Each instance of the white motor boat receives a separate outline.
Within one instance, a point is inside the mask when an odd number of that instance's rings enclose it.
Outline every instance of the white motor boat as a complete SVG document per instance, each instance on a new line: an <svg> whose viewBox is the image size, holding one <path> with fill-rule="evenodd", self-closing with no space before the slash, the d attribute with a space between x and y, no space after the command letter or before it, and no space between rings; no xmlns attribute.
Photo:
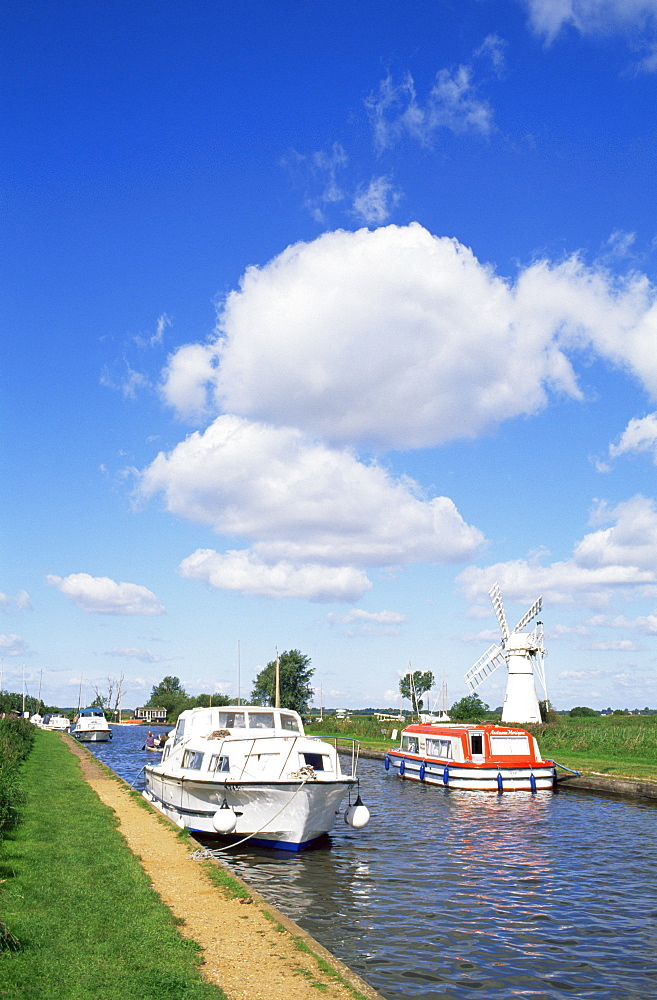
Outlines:
<svg viewBox="0 0 657 1000"><path fill-rule="evenodd" d="M162 761L145 767L145 798L181 827L192 832L233 837L254 844L293 851L304 849L329 832L345 795L357 788L358 742L348 740L351 757L350 774L342 774L337 745L316 737L306 736L298 713L285 709L241 706L234 708L197 708L183 711L164 748ZM369 812L358 798L345 811L345 821L357 829L367 824Z"/></svg>
<svg viewBox="0 0 657 1000"><path fill-rule="evenodd" d="M76 717L70 731L70 735L82 742L106 742L112 738L111 729L101 708L95 707L80 710Z"/></svg>
<svg viewBox="0 0 657 1000"><path fill-rule="evenodd" d="M71 722L67 717L59 714L51 714L47 713L43 717L42 721L38 724L41 729L63 732L68 732Z"/></svg>

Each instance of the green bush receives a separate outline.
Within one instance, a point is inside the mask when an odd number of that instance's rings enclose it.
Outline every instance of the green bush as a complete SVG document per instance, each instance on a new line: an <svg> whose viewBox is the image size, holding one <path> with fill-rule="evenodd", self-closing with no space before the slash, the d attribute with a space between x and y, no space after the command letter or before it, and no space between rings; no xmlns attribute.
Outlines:
<svg viewBox="0 0 657 1000"><path fill-rule="evenodd" d="M0 720L0 836L13 817L14 810L21 800L21 789L19 779L19 766L30 752L34 739L34 726L24 719L11 718Z"/></svg>

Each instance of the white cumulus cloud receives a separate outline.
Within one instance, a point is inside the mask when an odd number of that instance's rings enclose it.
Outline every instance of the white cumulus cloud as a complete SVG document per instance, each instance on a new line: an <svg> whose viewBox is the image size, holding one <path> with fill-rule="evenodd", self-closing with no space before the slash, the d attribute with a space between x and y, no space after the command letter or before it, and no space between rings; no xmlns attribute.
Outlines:
<svg viewBox="0 0 657 1000"><path fill-rule="evenodd" d="M364 572L349 566L328 566L310 563L292 563L288 561L266 563L251 551L231 551L222 554L210 549L199 549L181 562L179 572L186 578L203 581L218 589L238 591L242 593L277 598L303 598L313 601L329 602L338 601L351 601L360 597L372 586Z"/></svg>
<svg viewBox="0 0 657 1000"><path fill-rule="evenodd" d="M108 577L94 577L85 573L78 573L63 577L52 575L46 575L46 582L57 589L80 609L88 612L112 615L141 616L162 615L165 609L156 596L144 586L124 582L118 583Z"/></svg>
<svg viewBox="0 0 657 1000"><path fill-rule="evenodd" d="M263 267L248 268L237 290L228 295L220 312L217 338L212 344L184 346L170 359L163 386L164 397L183 415L223 412L301 429L333 443L370 444L385 448L421 448L485 434L507 419L539 412L556 392L581 397L574 365L585 351L634 374L657 399L657 310L655 289L644 275L632 274L623 281L613 280L603 267L588 267L576 256L555 264L541 260L521 270L515 281L498 276L457 240L434 236L418 224L369 230L328 232L312 242L292 245Z"/></svg>
<svg viewBox="0 0 657 1000"><path fill-rule="evenodd" d="M169 453L161 453L141 475L140 492L147 497L163 492L168 510L193 522L211 525L219 534L248 539L259 562L304 564L320 563L326 566L395 566L417 562L449 562L470 558L484 540L480 531L464 521L448 497L424 498L417 484L408 479L394 480L380 465L360 463L350 451L333 449L307 440L298 430L255 423L233 416L218 417L204 433L194 432Z"/></svg>
<svg viewBox="0 0 657 1000"><path fill-rule="evenodd" d="M471 566L461 573L458 579L460 587L471 602L483 603L493 583L498 581L504 598L530 603L541 594L547 603L581 603L591 607L602 607L608 604L613 593L621 593L628 597L657 596L657 512L654 501L642 496L636 496L613 507L600 504L593 515L596 521L603 519L613 522L610 526L587 534L575 547L571 558L543 566L538 559L529 560L519 559L482 568Z"/></svg>

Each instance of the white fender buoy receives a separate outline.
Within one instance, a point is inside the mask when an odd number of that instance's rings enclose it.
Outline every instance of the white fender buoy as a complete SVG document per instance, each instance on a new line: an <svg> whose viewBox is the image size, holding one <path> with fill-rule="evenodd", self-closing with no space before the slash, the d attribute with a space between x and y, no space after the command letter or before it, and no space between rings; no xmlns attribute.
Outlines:
<svg viewBox="0 0 657 1000"><path fill-rule="evenodd" d="M235 830L237 823L237 817L234 811L228 804L225 798L221 806L216 812L213 817L213 826L217 833L222 834L230 834Z"/></svg>
<svg viewBox="0 0 657 1000"><path fill-rule="evenodd" d="M358 795L356 802L348 806L344 814L344 821L354 829L361 829L365 827L369 821L370 817L369 809L363 804L360 795Z"/></svg>

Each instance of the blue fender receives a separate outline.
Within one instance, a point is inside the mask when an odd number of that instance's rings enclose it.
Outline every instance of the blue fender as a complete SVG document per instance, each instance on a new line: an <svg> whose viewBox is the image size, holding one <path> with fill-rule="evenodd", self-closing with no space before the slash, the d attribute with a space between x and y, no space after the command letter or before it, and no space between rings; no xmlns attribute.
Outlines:
<svg viewBox="0 0 657 1000"><path fill-rule="evenodd" d="M530 785L532 794L536 794L537 789L536 780L534 773L532 772L530 775Z"/></svg>
<svg viewBox="0 0 657 1000"><path fill-rule="evenodd" d="M385 770L388 771L390 767L390 759L388 755L387 754L385 755L384 764Z"/></svg>
<svg viewBox="0 0 657 1000"><path fill-rule="evenodd" d="M443 772L443 784L447 786L449 785L449 766L445 765Z"/></svg>
<svg viewBox="0 0 657 1000"><path fill-rule="evenodd" d="M425 774L426 770L425 763L424 761L420 766L419 773L420 780L423 781L425 780Z"/></svg>
<svg viewBox="0 0 657 1000"><path fill-rule="evenodd" d="M497 778L497 784L499 792L503 792L503 779L502 775L500 771L498 771Z"/></svg>
<svg viewBox="0 0 657 1000"><path fill-rule="evenodd" d="M400 776L403 776L405 772L405 761L402 757L402 759L400 762L399 768L399 772Z"/></svg>

